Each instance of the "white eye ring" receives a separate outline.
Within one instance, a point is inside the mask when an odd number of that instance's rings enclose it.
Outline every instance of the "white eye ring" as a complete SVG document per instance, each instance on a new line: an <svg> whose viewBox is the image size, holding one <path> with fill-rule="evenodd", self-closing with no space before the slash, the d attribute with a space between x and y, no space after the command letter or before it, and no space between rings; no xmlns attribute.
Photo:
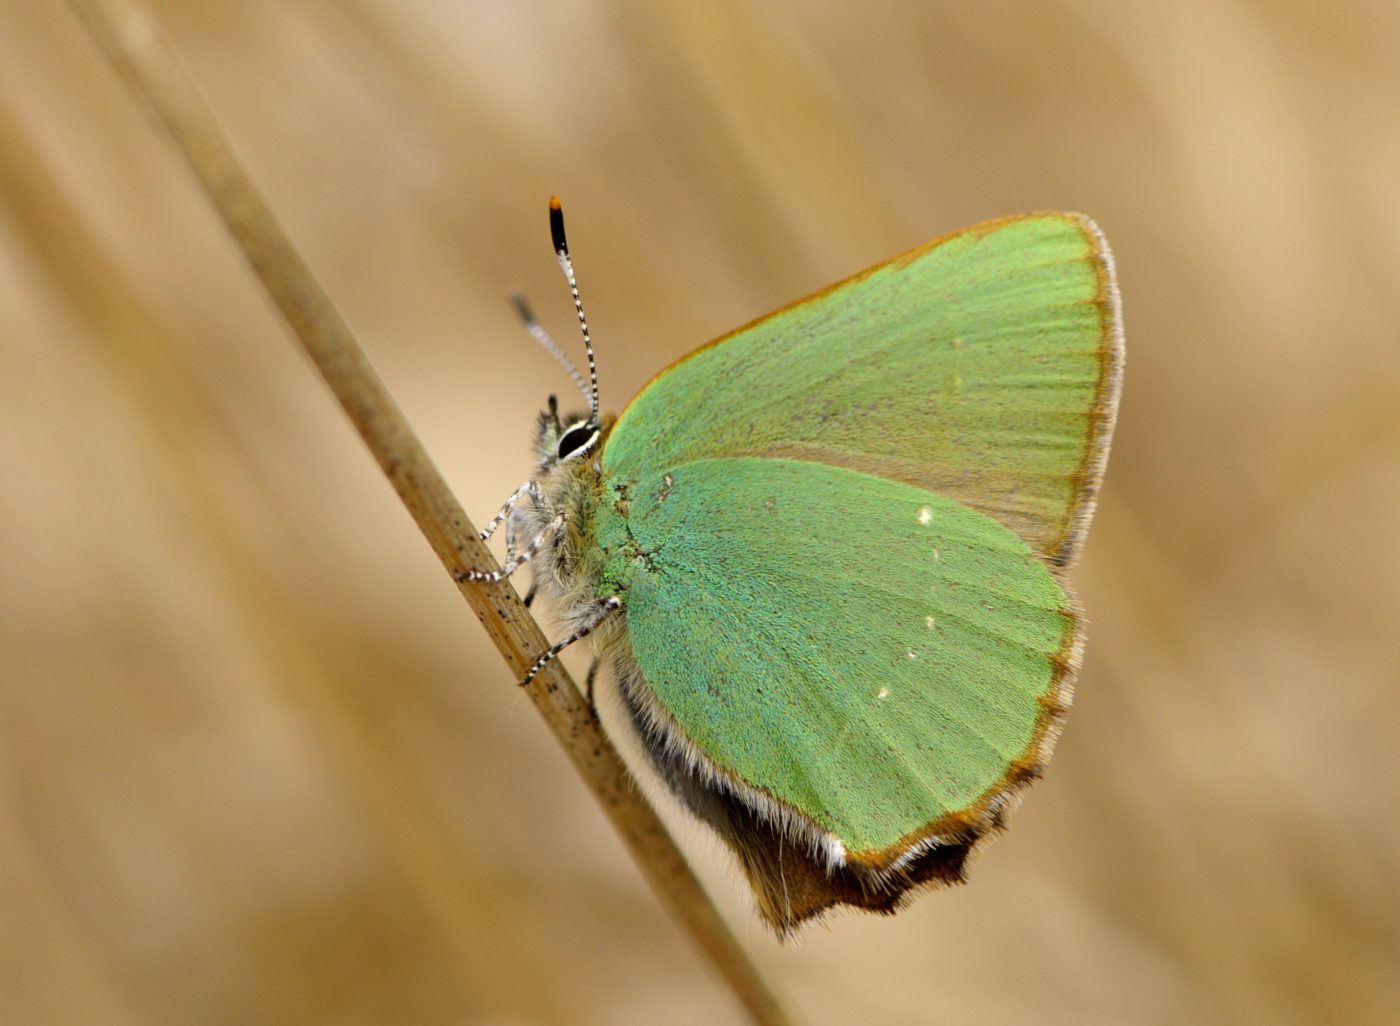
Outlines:
<svg viewBox="0 0 1400 1026"><path fill-rule="evenodd" d="M595 444L599 434L598 428L588 421L581 421L571 425L560 435L556 445L556 458L560 461L566 461L589 450Z"/></svg>

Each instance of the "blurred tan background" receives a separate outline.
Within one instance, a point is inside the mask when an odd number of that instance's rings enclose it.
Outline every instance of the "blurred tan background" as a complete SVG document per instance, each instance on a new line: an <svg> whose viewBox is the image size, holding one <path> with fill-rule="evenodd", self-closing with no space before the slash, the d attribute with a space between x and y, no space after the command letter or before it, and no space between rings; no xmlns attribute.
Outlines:
<svg viewBox="0 0 1400 1026"><path fill-rule="evenodd" d="M568 379L520 329L505 297L522 287L558 337L577 347L568 295L548 244L546 198L563 196L609 407L616 409L660 367L713 335L927 238L983 219L1036 208L1081 209L1099 220L1117 252L1128 330L1127 384L1111 469L1077 584L1093 624L1076 710L1050 773L961 890L927 895L894 920L844 916L784 949L747 916L739 888L702 865L735 928L794 1012L810 1023L1393 1023L1400 1020L1400 789L1396 785L1400 609L1400 10L1393 4L1224 0L967 3L444 3L421 0L158 1L153 7L278 211L474 516L483 523L527 473L533 414ZM735 1023L740 1012L656 903L176 159L61 4L0 0L0 1022L7 1024Z"/></svg>

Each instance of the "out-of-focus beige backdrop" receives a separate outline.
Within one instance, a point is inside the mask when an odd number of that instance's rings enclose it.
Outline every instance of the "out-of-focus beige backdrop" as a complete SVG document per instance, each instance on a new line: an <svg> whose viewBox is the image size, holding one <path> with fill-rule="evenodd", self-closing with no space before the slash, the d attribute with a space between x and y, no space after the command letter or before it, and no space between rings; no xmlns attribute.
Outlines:
<svg viewBox="0 0 1400 1026"><path fill-rule="evenodd" d="M548 244L546 198L563 195L609 407L616 409L659 368L711 336L929 237L993 216L1039 208L1084 210L1099 220L1117 253L1129 337L1126 389L1110 473L1076 585L1093 621L1077 706L1050 773L961 890L926 895L896 919L842 916L785 949L747 917L738 887L702 866L741 937L795 1013L811 1023L1392 1023L1400 1020L1397 721L1400 645L1400 14L1394 4L1258 0L1008 3L440 3L423 0L159 1L154 7L263 188L479 523L525 477L534 412L569 381L517 325L506 295L522 287L560 339L577 346L568 295ZM736 1007L662 912L175 157L60 3L0 2L0 1020L7 1024L739 1023Z"/></svg>

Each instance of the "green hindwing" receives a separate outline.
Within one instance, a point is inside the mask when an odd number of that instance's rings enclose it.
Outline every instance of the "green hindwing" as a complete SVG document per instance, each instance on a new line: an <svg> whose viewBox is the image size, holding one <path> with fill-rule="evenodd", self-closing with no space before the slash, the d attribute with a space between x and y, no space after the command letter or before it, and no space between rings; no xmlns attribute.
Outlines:
<svg viewBox="0 0 1400 1026"><path fill-rule="evenodd" d="M1060 690L1077 635L1069 601L1047 567L1014 533L974 509L901 482L810 462L765 458L732 458L689 462L661 476L632 479L629 530L645 556L633 562L627 597L628 639L649 689L684 738L698 747L717 771L806 816L857 856L888 863L902 841L1004 789L1014 764L1032 761L1061 707Z"/></svg>

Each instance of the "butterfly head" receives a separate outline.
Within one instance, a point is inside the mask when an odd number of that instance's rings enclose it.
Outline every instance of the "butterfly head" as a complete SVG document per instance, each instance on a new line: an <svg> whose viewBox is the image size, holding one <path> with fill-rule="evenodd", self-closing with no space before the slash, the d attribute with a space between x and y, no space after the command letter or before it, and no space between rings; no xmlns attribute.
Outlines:
<svg viewBox="0 0 1400 1026"><path fill-rule="evenodd" d="M606 425L600 415L597 374L592 345L566 240L561 204L557 197L550 197L550 222L552 239L558 260L570 287L588 359L588 379L584 378L536 319L522 296L514 297L516 307L528 330L568 371L589 403L588 411L572 413L561 419L556 396L550 394L547 408L538 418L536 433L536 452L539 470L546 475L570 464L584 465L585 456L596 449L611 420Z"/></svg>
<svg viewBox="0 0 1400 1026"><path fill-rule="evenodd" d="M540 413L537 423L535 445L538 467L543 474L560 467L584 459L598 447L602 434L602 428L595 414L589 411L578 411L560 415L556 396L550 395L546 409Z"/></svg>

